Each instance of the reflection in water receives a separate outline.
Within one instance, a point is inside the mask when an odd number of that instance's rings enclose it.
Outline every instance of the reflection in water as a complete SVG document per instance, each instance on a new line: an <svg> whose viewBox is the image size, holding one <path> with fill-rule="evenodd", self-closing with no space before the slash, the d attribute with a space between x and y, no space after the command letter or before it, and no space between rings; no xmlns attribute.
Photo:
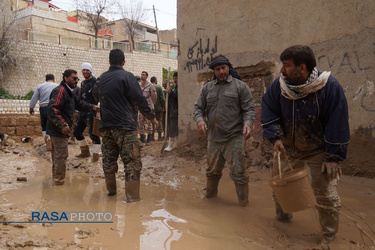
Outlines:
<svg viewBox="0 0 375 250"><path fill-rule="evenodd" d="M140 236L141 245L141 249L171 249L171 242L176 241L181 238L182 233L172 227L168 222L187 223L187 221L177 217L171 214L164 209L160 209L152 212L150 216L151 218L155 218L154 220L146 221L142 223L146 229L144 235Z"/></svg>

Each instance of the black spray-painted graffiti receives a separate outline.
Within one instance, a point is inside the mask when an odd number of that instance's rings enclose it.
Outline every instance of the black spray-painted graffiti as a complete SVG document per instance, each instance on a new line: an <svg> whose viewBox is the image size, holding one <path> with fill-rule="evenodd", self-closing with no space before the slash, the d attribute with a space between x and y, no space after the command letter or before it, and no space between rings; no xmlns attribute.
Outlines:
<svg viewBox="0 0 375 250"><path fill-rule="evenodd" d="M214 46L210 49L210 40L211 39L207 38L207 43L205 49L201 39L195 43L192 47L189 48L187 55L188 60L185 65L184 70L188 70L189 73L193 71L194 65L196 70L201 70L208 66L210 63L213 57L217 52L217 36L215 36L215 42Z"/></svg>
<svg viewBox="0 0 375 250"><path fill-rule="evenodd" d="M333 73L337 74L346 69L348 69L354 74L358 72L362 72L373 68L369 66L362 65L360 57L358 53L356 52L345 52L342 56L338 57L332 57L324 55L322 55L318 57L318 64L323 66L328 65L332 72L332 69L336 69L338 70ZM374 56L375 54L375 49L374 51Z"/></svg>
<svg viewBox="0 0 375 250"><path fill-rule="evenodd" d="M353 100L355 101L356 99L360 97L361 104L361 108L368 112L372 112L375 113L375 107L372 106L371 101L370 103L366 102L366 100L370 100L372 97L370 96L373 96L375 90L375 86L373 82L369 81L367 81L365 85L360 87L353 96Z"/></svg>

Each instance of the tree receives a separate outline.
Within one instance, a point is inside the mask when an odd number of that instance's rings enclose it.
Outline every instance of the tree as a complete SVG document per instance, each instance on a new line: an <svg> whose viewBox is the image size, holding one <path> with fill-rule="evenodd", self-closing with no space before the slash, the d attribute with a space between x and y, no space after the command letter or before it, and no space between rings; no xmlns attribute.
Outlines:
<svg viewBox="0 0 375 250"><path fill-rule="evenodd" d="M0 80L4 79L4 71L8 68L19 65L22 60L20 48L21 48L19 41L20 41L20 36L16 28L16 13L11 11L11 1L9 0L2 1L0 3Z"/></svg>
<svg viewBox="0 0 375 250"><path fill-rule="evenodd" d="M103 16L108 13L111 8L117 3L112 0L75 0L77 11L77 17L87 21L89 30L95 34L95 39L97 39L98 33L105 25L107 21Z"/></svg>
<svg viewBox="0 0 375 250"><path fill-rule="evenodd" d="M129 37L130 46L132 50L135 49L135 36L136 36L138 32L136 31L141 30L140 22L141 24L146 18L146 10L142 8L143 3L142 2L138 2L130 1L130 3L126 4L125 2L125 6L123 6L119 5L120 10L121 8L122 19L125 28Z"/></svg>

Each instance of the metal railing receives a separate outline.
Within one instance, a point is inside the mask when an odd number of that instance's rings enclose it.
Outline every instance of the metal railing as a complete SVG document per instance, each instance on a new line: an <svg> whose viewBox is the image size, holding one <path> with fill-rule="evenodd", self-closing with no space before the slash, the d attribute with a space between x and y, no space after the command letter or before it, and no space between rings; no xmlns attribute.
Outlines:
<svg viewBox="0 0 375 250"><path fill-rule="evenodd" d="M119 42L106 39L98 38L100 39L89 38L85 39L83 38L69 37L56 34L50 34L31 31L27 30L26 40L47 43L79 47L101 49L107 50L116 49L120 49L126 52L131 50L129 43L125 42ZM157 52L157 44L154 42L135 42L135 50L153 52ZM177 59L177 51L173 50L161 50L162 56Z"/></svg>

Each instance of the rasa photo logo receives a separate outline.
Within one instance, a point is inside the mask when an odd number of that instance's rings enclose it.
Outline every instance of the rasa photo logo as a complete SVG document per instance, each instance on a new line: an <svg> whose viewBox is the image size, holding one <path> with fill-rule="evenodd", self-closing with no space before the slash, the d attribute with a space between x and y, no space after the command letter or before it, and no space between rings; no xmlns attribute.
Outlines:
<svg viewBox="0 0 375 250"><path fill-rule="evenodd" d="M113 213L110 211L46 211L40 212L36 211L31 213L31 222L34 223L113 223Z"/></svg>

